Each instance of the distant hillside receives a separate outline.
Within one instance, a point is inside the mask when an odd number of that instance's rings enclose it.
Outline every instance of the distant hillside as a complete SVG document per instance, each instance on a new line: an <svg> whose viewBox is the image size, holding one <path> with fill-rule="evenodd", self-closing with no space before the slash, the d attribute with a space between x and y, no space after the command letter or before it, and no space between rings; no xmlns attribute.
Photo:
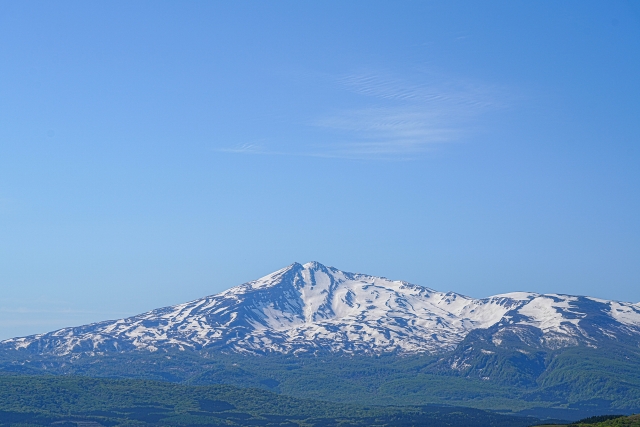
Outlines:
<svg viewBox="0 0 640 427"><path fill-rule="evenodd" d="M0 426L42 426L46 425L69 426L171 426L218 425L222 426L323 427L337 426L350 427L380 426L485 427L525 427L540 421L535 419L502 415L466 408L426 406L416 407L371 407L323 402L282 396L262 390L237 388L232 386L187 386L153 381L96 379L72 377L29 377L0 375Z"/></svg>
<svg viewBox="0 0 640 427"><path fill-rule="evenodd" d="M203 354L199 352L179 351L163 353L128 353L93 356L42 358L32 356L23 360L0 359L0 371L32 375L48 374L99 377L142 378L194 385L225 384L263 389L289 396L338 402L348 402L367 405L409 405L442 404L512 412L544 418L575 420L593 415L616 413L628 414L640 412L640 361L634 349L620 348L598 349L578 347L545 356L548 366L542 373L531 373L530 383L508 383L508 373L516 369L522 361L520 352L486 355L497 369L502 368L505 376L503 380L487 380L458 372L439 372L441 358L430 356L355 356L325 355L321 357L281 355L262 356L230 354ZM477 364L488 363L479 358Z"/></svg>

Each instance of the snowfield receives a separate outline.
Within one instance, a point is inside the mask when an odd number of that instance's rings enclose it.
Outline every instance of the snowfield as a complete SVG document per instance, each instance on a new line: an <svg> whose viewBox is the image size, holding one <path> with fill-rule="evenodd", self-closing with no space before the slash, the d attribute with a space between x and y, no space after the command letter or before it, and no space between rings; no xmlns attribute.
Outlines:
<svg viewBox="0 0 640 427"><path fill-rule="evenodd" d="M426 287L379 277L344 272L315 262L302 265L296 263L257 280L231 288L219 294L123 319L58 330L50 333L6 340L0 343L1 348L28 351L41 354L65 355L78 352L89 353L141 350L154 351L170 348L198 350L208 348L229 352L267 353L271 352L288 353L323 351L354 353L440 353L454 349L472 329L498 328L492 342L500 346L500 328L533 328L540 332L537 346L553 348L580 344L597 345L599 338L616 339L620 336L640 337L640 306L636 304L565 295L519 292L474 299L453 292L443 293Z"/></svg>

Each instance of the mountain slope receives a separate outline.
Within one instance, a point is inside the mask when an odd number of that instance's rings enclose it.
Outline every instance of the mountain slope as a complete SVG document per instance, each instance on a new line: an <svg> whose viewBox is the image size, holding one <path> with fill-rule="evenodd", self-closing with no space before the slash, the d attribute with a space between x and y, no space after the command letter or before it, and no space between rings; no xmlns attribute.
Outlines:
<svg viewBox="0 0 640 427"><path fill-rule="evenodd" d="M326 351L356 354L419 353L439 354L456 349L472 331L478 331L492 347L511 346L516 342L531 348L555 349L579 345L596 347L603 341L638 343L640 335L640 305L586 297L518 292L481 299L473 299L453 292L443 293L425 287L368 275L348 273L313 262L302 265L296 263L259 279L195 301L155 310L128 318L63 329L49 333L2 341L0 348L38 354L63 355L77 353L125 352L135 350L184 349L199 350L208 348L240 353L292 353ZM465 369L465 358L450 359L449 366L454 369Z"/></svg>

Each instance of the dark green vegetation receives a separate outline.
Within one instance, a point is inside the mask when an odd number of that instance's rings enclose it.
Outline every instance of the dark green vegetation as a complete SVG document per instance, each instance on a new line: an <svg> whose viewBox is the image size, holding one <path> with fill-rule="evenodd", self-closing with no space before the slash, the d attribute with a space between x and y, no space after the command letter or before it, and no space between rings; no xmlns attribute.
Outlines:
<svg viewBox="0 0 640 427"><path fill-rule="evenodd" d="M92 377L140 378L192 385L227 384L245 388L259 388L280 394L301 398L369 405L416 405L433 404L470 407L538 417L574 420L594 415L617 413L626 414L640 412L640 349L636 346L613 342L598 348L580 346L554 351L535 349L520 345L509 347L497 347L477 339L472 346L461 345L456 351L444 356L353 356L324 354L319 356L251 355L225 354L218 352L138 352L44 358L15 351L0 357L0 371L17 374L38 375L43 373ZM450 368L457 362L457 369Z"/></svg>
<svg viewBox="0 0 640 427"><path fill-rule="evenodd" d="M622 415L602 415L600 416L594 416L579 420L569 425L574 426L584 424L582 425L598 424L607 421L615 419L625 417Z"/></svg>
<svg viewBox="0 0 640 427"><path fill-rule="evenodd" d="M227 385L189 386L157 381L51 376L28 376L0 375L0 426L40 426L44 425L69 426L118 426L205 426L215 425L238 426L323 426L370 426L495 427L523 427L536 423L536 419L501 415L484 411L466 408L428 406L388 407L370 407L293 398L258 389L243 389Z"/></svg>
<svg viewBox="0 0 640 427"><path fill-rule="evenodd" d="M571 425L571 427L640 427L640 415L632 415L634 416L624 417L614 416L607 420L599 420L595 419L587 420L581 420L581 421Z"/></svg>
<svg viewBox="0 0 640 427"><path fill-rule="evenodd" d="M607 416L597 416L586 418L564 426L567 427L640 427L640 415L625 416L615 415L609 415ZM562 425L556 424L539 425L538 427L559 427Z"/></svg>

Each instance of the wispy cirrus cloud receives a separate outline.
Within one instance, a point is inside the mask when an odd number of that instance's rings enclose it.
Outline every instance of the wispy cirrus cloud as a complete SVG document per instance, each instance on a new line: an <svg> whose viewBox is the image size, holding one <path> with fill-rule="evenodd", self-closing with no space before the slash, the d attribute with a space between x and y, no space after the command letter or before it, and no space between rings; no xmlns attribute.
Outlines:
<svg viewBox="0 0 640 427"><path fill-rule="evenodd" d="M339 143L325 146L325 152L345 157L357 157L412 158L440 144L459 140L472 131L474 119L484 113L504 105L497 88L461 81L431 81L424 83L407 82L387 75L370 73L359 73L343 77L339 81L345 89L367 98L367 105L357 108L338 110L314 121L315 126L342 135Z"/></svg>
<svg viewBox="0 0 640 427"><path fill-rule="evenodd" d="M241 154L265 154L268 152L263 145L255 144L250 144L247 143L243 144L238 144L240 145L224 148L219 148L214 151Z"/></svg>
<svg viewBox="0 0 640 427"><path fill-rule="evenodd" d="M485 84L475 83L461 79L446 79L440 76L436 77L429 75L418 75L410 79L400 79L388 73L359 72L347 75L338 79L339 83L344 86L347 90L374 98L415 103L424 103L453 104L476 108L486 107L495 104L496 88ZM417 80L426 80L421 83Z"/></svg>
<svg viewBox="0 0 640 427"><path fill-rule="evenodd" d="M324 146L326 151L350 157L403 154L408 154L426 148L427 144L442 143L454 140L460 136L461 130L453 126L441 117L440 112L429 111L408 107L372 107L344 112L318 120L315 125L333 131L346 134L340 143Z"/></svg>
<svg viewBox="0 0 640 427"><path fill-rule="evenodd" d="M360 159L412 159L442 144L460 141L477 130L477 119L485 113L504 107L506 99L504 89L486 84L459 79L448 79L427 74L415 74L410 78L400 78L390 73L365 71L341 76L333 79L334 90L351 93L348 107L335 107L332 111L318 112L317 116L306 120L305 125L313 134L308 144L286 145L268 144L264 141L217 149L222 152L241 154L266 154Z"/></svg>

